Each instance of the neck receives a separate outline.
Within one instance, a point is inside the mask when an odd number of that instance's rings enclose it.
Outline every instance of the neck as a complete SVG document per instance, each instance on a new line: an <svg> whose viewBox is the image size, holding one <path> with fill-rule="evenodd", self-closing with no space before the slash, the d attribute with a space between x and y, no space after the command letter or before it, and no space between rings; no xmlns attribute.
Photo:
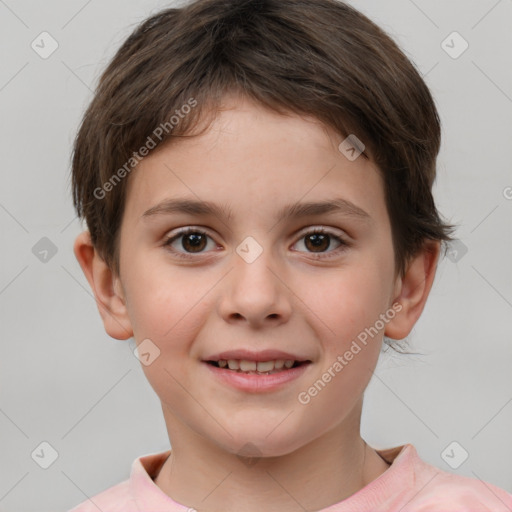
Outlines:
<svg viewBox="0 0 512 512"><path fill-rule="evenodd" d="M345 422L322 436L290 453L278 457L244 458L223 449L201 436L183 429L173 429L171 454L162 467L155 480L156 485L176 502L203 512L228 512L241 510L241 503L245 512L275 511L284 512L301 510L320 510L347 498L361 489L383 473L390 466L359 436L359 430L348 429ZM168 428L173 426L173 420L167 422ZM349 436L347 432L357 432Z"/></svg>

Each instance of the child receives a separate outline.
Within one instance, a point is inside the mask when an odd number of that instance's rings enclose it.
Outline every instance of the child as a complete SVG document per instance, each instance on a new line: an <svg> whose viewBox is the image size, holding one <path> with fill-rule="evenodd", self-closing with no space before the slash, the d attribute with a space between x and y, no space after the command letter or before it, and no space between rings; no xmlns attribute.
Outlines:
<svg viewBox="0 0 512 512"><path fill-rule="evenodd" d="M79 216L86 219L88 230L78 236L73 250L94 292L107 334L116 339L134 338L145 375L161 401L172 450L135 459L130 478L75 507L73 512L262 511L403 511L512 511L512 495L493 485L440 470L421 460L412 444L376 451L359 436L363 395L377 363L382 343L405 339L421 315L433 282L442 245L451 239L452 226L441 221L432 196L441 127L431 94L412 63L383 31L354 8L335 0L198 0L183 7L166 10L148 19L128 38L105 71L75 141L72 172L74 202Z"/></svg>

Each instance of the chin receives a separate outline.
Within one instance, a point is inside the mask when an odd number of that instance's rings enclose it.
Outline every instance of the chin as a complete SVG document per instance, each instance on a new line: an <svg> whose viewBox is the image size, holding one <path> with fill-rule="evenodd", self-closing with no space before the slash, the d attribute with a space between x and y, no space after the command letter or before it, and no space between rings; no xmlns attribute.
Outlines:
<svg viewBox="0 0 512 512"><path fill-rule="evenodd" d="M261 431L260 429L256 432L246 428L241 430L238 436L231 428L229 431L234 437L229 437L223 442L219 443L220 448L242 459L277 457L286 455L303 446L298 439L293 439L293 432L289 432L283 430L278 433L272 429Z"/></svg>

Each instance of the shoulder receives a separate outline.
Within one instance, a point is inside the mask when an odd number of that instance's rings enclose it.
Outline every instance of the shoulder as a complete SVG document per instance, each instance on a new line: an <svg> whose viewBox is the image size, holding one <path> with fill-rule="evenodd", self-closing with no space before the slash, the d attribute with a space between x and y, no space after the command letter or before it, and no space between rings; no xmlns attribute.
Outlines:
<svg viewBox="0 0 512 512"><path fill-rule="evenodd" d="M490 483L481 481L475 478L453 475L440 471L424 488L416 490L417 494L412 497L410 510L416 512L471 512L507 512L512 511L512 495Z"/></svg>
<svg viewBox="0 0 512 512"><path fill-rule="evenodd" d="M137 458L133 461L129 478L115 485L100 492L84 501L67 512L140 512L141 509L150 508L166 507L170 510L175 509L175 503L157 487L153 480L156 475L170 453L169 451L144 455Z"/></svg>
<svg viewBox="0 0 512 512"><path fill-rule="evenodd" d="M494 485L480 479L451 473L440 469L424 461L415 453L412 458L414 470L414 483L410 495L410 506L403 511L426 512L512 512L512 494Z"/></svg>
<svg viewBox="0 0 512 512"><path fill-rule="evenodd" d="M68 511L69 512L98 512L98 510L105 512L130 512L137 509L133 501L130 496L129 484L129 480L124 481L105 490L91 497Z"/></svg>

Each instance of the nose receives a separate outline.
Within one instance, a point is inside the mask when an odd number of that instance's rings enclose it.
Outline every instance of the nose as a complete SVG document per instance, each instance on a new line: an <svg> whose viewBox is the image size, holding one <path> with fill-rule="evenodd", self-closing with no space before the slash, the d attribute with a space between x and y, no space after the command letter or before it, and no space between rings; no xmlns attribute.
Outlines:
<svg viewBox="0 0 512 512"><path fill-rule="evenodd" d="M265 250L252 262L247 261L237 253L233 252L233 268L226 277L219 306L220 314L227 323L243 322L255 328L264 327L266 324L276 326L288 321L291 315L292 309L291 299L293 294L286 282L286 277L282 268L273 261L270 250Z"/></svg>

